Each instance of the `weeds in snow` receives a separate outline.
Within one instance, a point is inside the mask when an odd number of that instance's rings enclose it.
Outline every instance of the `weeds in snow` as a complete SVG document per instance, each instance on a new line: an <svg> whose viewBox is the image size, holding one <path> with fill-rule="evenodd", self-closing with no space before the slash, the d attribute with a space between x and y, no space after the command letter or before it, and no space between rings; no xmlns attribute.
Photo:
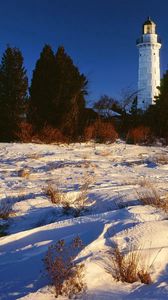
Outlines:
<svg viewBox="0 0 168 300"><path fill-rule="evenodd" d="M18 176L21 177L28 178L30 174L30 171L27 169L22 169L18 170Z"/></svg>
<svg viewBox="0 0 168 300"><path fill-rule="evenodd" d="M0 224L0 237L6 236L7 235L6 230L8 226L5 224L4 225Z"/></svg>
<svg viewBox="0 0 168 300"><path fill-rule="evenodd" d="M1 200L0 203L0 218L5 220L8 219L11 214L13 214L12 205L12 204L7 201L7 199L3 200Z"/></svg>
<svg viewBox="0 0 168 300"><path fill-rule="evenodd" d="M157 190L152 184L153 183L146 182L146 184L144 184L144 189L140 190L136 190L137 196L138 194L138 199L145 205L150 205L158 208L164 210L162 211L168 212L168 196L167 194L164 198L160 196Z"/></svg>
<svg viewBox="0 0 168 300"><path fill-rule="evenodd" d="M55 296L58 297L59 295L68 296L68 298L72 298L73 296L84 292L86 288L86 285L84 281L84 264L78 264L75 262L75 258L80 250L84 247L81 240L78 236L74 238L70 245L66 245L65 240L59 240L56 244L49 247L44 260L45 266L48 273L54 286L55 290Z"/></svg>
<svg viewBox="0 0 168 300"><path fill-rule="evenodd" d="M58 187L54 188L54 187L50 185L49 184L47 188L44 188L44 193L47 194L45 195L49 197L50 201L54 204L63 205L63 206L65 205L65 201L66 201L65 195L64 193L60 191Z"/></svg>
<svg viewBox="0 0 168 300"><path fill-rule="evenodd" d="M153 158L156 163L162 165L163 165L168 163L168 154L164 153L160 153L162 154L157 154L157 155L153 157L155 158Z"/></svg>
<svg viewBox="0 0 168 300"><path fill-rule="evenodd" d="M40 154L35 152L36 153L32 153L28 155L27 156L28 159L33 159L37 160L40 159L41 155L40 157Z"/></svg>
<svg viewBox="0 0 168 300"><path fill-rule="evenodd" d="M61 205L63 208L63 213L67 214L71 213L76 217L80 216L81 213L85 210L89 203L88 196L88 191L90 183L90 180L87 179L81 186L77 195L74 199L70 200L67 196L66 193L62 192L58 187L54 188L54 187L50 185L46 188L44 190L45 194L49 197L50 201L54 204Z"/></svg>
<svg viewBox="0 0 168 300"><path fill-rule="evenodd" d="M149 284L152 282L151 277L148 271L145 267L141 266L140 265L142 259L140 254L140 250L135 250L131 249L127 254L123 254L120 250L118 246L117 245L114 249L109 251L107 255L107 262L106 271L112 275L115 280L124 282L133 283L140 280L141 282L145 284Z"/></svg>
<svg viewBox="0 0 168 300"><path fill-rule="evenodd" d="M86 181L85 182L85 183L81 185L78 195L73 202L73 205L75 209L75 217L76 217L80 216L81 212L85 210L85 209L88 204L88 191L90 183L90 181L88 180Z"/></svg>

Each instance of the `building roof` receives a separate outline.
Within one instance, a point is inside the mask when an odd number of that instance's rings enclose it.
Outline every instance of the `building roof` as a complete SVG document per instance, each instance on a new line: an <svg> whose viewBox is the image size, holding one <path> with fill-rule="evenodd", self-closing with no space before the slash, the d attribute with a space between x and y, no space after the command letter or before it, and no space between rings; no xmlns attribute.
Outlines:
<svg viewBox="0 0 168 300"><path fill-rule="evenodd" d="M143 25L156 25L151 19L149 16L148 18Z"/></svg>

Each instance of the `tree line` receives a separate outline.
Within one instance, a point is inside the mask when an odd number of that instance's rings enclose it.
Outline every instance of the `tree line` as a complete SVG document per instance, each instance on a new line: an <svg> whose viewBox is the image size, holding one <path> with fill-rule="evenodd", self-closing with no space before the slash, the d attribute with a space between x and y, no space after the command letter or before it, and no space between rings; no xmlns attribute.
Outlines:
<svg viewBox="0 0 168 300"><path fill-rule="evenodd" d="M94 109L86 108L86 100L88 81L85 75L81 73L78 68L74 64L72 59L65 51L64 47L58 47L55 54L50 45L45 45L42 50L39 58L36 63L29 88L28 84L28 80L23 58L21 51L17 48L7 47L2 57L0 65L0 142L7 142L19 140L26 141L31 141L32 137L41 138L45 142L49 136L56 140L65 140L76 141L85 136L86 139L97 138L104 142L107 139L115 140L115 138L119 136L127 139L129 131L139 126L147 127L153 135L160 137L168 138L168 70L161 80L160 93L156 100L156 104L151 106L146 112L141 111L137 109L137 96L135 92L131 93L125 97L123 106L112 98L106 95L102 96L93 106ZM117 121L111 115L111 111L117 112L119 116ZM125 107L132 102L129 112ZM101 109L105 115L101 117Z"/></svg>
<svg viewBox="0 0 168 300"><path fill-rule="evenodd" d="M28 89L28 80L21 51L16 48L7 47L2 57L0 68L0 141L13 141L17 138L21 122L28 122L32 127L35 134L39 132L45 127L58 128L65 136L76 137L82 134L83 127L86 122L87 114L85 95L87 95L87 86L88 82L86 76L79 71L68 54L65 51L64 47L59 47L55 54L50 45L45 45L42 50L36 64L32 77L30 86Z"/></svg>

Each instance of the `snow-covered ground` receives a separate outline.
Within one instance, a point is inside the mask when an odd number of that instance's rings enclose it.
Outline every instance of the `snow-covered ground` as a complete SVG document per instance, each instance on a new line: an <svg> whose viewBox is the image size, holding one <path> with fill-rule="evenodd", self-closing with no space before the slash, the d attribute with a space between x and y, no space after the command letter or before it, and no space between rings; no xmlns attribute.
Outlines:
<svg viewBox="0 0 168 300"><path fill-rule="evenodd" d="M0 225L6 223L6 236L0 237L0 300L15 299L34 300L55 299L45 268L43 260L49 245L56 243L59 239L63 239L68 243L79 234L85 246L78 255L78 259L85 263L85 278L87 285L87 292L81 299L112 299L116 300L125 299L168 299L168 215L161 210L150 206L143 206L138 199L137 190L142 190L143 182L148 181L159 191L160 195L165 195L168 190L168 147L150 147L127 145L119 141L114 144L104 145L90 143L86 144L54 145L19 144L0 144L0 204L8 203L12 210L12 214L7 221L0 221ZM132 284L117 282L106 272L104 267L106 251L116 243L122 251L141 248L142 262L148 266L153 282L150 286L137 282ZM61 206L53 205L43 191L49 185L58 187L66 194L67 200L77 197L80 188L86 181L90 181L88 193L91 205L81 216L76 218L70 215L63 214Z"/></svg>

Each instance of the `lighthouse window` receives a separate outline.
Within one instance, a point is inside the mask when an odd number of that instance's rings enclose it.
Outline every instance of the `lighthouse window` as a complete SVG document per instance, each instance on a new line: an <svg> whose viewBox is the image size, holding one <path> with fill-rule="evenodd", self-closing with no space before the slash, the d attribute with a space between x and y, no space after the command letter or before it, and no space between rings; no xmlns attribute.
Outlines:
<svg viewBox="0 0 168 300"><path fill-rule="evenodd" d="M151 25L147 26L147 33L150 34L151 32L151 26L149 26Z"/></svg>

